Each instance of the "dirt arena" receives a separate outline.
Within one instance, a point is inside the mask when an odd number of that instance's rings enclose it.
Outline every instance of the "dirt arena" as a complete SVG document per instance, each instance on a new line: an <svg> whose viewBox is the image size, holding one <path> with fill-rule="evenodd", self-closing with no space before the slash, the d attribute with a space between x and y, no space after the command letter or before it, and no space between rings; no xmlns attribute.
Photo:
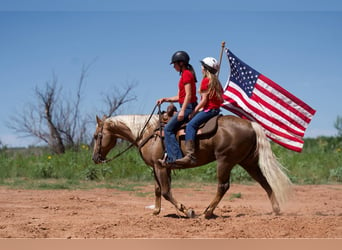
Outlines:
<svg viewBox="0 0 342 250"><path fill-rule="evenodd" d="M293 198L283 208L282 215L273 215L270 203L264 191L257 185L232 185L230 189L215 211L216 217L209 220L200 215L212 199L216 189L215 184L205 185L195 184L187 188L174 188L173 192L176 198L187 206L192 207L199 216L193 219L189 219L179 215L171 204L163 199L161 214L153 217L151 208L154 203L154 190L153 185L139 187L134 191L121 191L114 189L69 190L15 190L0 186L0 238L60 238L64 239L85 238L119 238L123 239L140 238L154 239L159 238L179 238L183 239L216 238L342 238L342 185L322 185L294 186Z"/></svg>

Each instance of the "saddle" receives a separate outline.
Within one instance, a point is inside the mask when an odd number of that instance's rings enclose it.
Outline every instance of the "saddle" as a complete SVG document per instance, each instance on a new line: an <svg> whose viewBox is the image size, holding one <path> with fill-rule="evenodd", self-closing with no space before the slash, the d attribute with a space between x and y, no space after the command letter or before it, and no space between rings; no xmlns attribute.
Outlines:
<svg viewBox="0 0 342 250"><path fill-rule="evenodd" d="M218 118L223 115L218 115L211 118L206 122L201 125L197 131L196 137L199 139L206 139L210 137L214 134L216 133L218 126ZM169 105L167 111L162 114L162 126L163 128L172 117L177 110L175 106L173 105ZM184 123L179 129L176 134L177 139L180 140L184 140L185 136L185 130L187 123ZM164 133L162 131L162 137L164 137ZM158 133L159 135L159 130Z"/></svg>

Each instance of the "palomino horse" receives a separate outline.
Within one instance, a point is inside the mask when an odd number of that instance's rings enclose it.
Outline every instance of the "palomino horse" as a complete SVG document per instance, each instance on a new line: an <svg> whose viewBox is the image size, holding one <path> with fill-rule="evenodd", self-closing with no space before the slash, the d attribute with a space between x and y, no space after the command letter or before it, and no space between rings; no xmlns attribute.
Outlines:
<svg viewBox="0 0 342 250"><path fill-rule="evenodd" d="M205 219L213 216L214 210L230 186L230 176L232 168L237 164L243 167L263 188L266 192L271 202L273 210L277 215L280 211L280 204L286 200L289 189L290 190L291 182L284 172L282 167L273 154L270 144L261 127L256 123L233 116L221 116L218 120L218 128L215 134L209 138L198 140L196 146L197 167L216 160L217 162L217 178L218 182L216 194L211 202L204 212ZM171 191L171 169L162 167L158 161L163 157L164 151L162 141L157 131L159 126L159 119L158 115L125 115L106 118L105 116L102 120L97 117L97 126L94 135L95 142L92 159L96 163L102 163L107 161L106 156L111 149L116 145L117 137L128 141L133 145L139 148L140 153L145 163L153 168L155 183L155 206L153 214L158 215L161 209L161 196L173 204L177 210L189 217L194 217L195 213L192 209L188 208L174 198ZM183 151L185 146L182 140L181 145ZM185 169L191 166L184 166Z"/></svg>

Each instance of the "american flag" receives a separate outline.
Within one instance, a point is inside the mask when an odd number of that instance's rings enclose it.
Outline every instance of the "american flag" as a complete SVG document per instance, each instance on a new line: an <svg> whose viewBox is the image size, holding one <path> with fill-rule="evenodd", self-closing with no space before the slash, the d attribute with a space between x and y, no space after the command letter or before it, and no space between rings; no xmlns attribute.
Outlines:
<svg viewBox="0 0 342 250"><path fill-rule="evenodd" d="M301 152L304 143L303 138L306 129L316 111L308 105L268 78L255 70L236 57L232 52L226 49L226 53L230 64L231 73L226 85L223 96L225 101L221 106L243 118L258 122L264 129L267 136L275 142L289 149L299 152Z"/></svg>

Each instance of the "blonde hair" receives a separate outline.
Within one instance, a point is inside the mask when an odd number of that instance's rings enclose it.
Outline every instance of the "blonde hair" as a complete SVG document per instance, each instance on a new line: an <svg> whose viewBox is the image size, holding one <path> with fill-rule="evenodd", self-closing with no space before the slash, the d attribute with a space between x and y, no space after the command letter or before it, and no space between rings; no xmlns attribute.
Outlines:
<svg viewBox="0 0 342 250"><path fill-rule="evenodd" d="M222 101L223 100L222 93L223 95L223 90L220 82L216 74L214 74L210 73L205 67L203 72L204 72L203 76L208 78L209 80L209 84L208 88L209 94L209 98L215 97Z"/></svg>

